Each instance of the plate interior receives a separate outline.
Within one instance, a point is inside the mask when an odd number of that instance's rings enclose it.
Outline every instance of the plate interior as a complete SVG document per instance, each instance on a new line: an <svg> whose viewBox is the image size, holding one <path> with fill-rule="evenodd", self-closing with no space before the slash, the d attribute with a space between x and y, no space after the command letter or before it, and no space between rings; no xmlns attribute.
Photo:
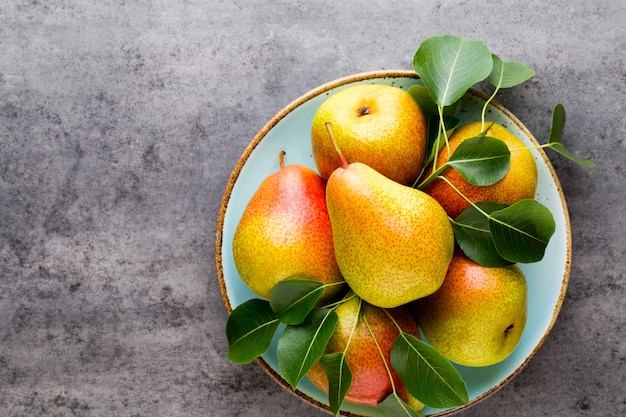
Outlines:
<svg viewBox="0 0 626 417"><path fill-rule="evenodd" d="M280 151L285 150L285 164L302 164L315 170L310 141L310 128L316 109L327 97L335 92L357 83L372 83L392 85L405 89L420 82L417 76L409 72L384 72L367 74L339 80L318 88L296 100L279 113L262 129L248 146L234 170L223 198L218 224L216 252L218 274L225 304L229 311L248 299L257 297L243 282L237 272L232 255L232 237L247 203L265 177L279 169L278 156ZM520 265L526 276L529 291L527 324L517 348L507 359L495 365L479 368L456 366L468 387L470 402L465 408L493 393L522 369L540 346L552 327L560 309L568 283L571 249L569 219L563 194L553 168L544 152L539 149L532 149L538 171L538 183L536 199L548 207L555 218L556 230L548 246L543 260L537 263ZM492 102L489 106L486 119L503 125L529 146L537 146L537 141L518 120L498 103ZM464 97L459 107L458 116L462 123L478 120L486 98L482 93L471 90ZM297 387L296 394L319 407L327 403L326 395L305 379ZM271 347L258 361L285 389L292 390L278 374L275 339ZM379 410L347 403L344 408L347 412L368 417L385 416ZM423 411L427 415L449 415L450 411L427 408Z"/></svg>

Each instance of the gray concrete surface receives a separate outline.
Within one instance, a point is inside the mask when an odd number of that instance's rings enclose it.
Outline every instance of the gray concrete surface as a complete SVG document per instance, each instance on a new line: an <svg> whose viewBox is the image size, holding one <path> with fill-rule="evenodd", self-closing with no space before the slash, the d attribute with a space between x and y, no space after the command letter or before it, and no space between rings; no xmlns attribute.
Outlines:
<svg viewBox="0 0 626 417"><path fill-rule="evenodd" d="M417 44L428 35L449 33L483 40L503 58L521 61L536 70L536 76L524 86L498 96L539 138L548 134L550 109L560 100L568 111L566 140L571 150L599 162L593 171L552 155L569 205L573 239L573 259L570 283L562 311L548 339L525 370L493 397L465 412L462 416L626 416L625 218L624 199L626 63L626 3L620 0L496 2L396 1L344 2L327 1L105 0L4 0L0 5L0 416L325 416L279 387L255 364L237 366L226 361L225 314L216 277L213 246L217 212L228 175L251 137L273 114L301 94L322 83L356 72L381 69L409 69Z"/></svg>

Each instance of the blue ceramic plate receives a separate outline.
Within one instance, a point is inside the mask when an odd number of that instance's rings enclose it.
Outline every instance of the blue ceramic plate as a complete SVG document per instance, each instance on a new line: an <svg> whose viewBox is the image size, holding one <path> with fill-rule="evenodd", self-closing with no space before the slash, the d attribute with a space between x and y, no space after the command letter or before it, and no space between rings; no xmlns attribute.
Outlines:
<svg viewBox="0 0 626 417"><path fill-rule="evenodd" d="M302 164L315 169L310 142L310 126L316 109L327 97L340 90L355 84L371 83L392 85L406 89L419 82L417 75L410 71L379 71L354 75L325 84L305 94L284 108L263 127L248 145L235 167L227 184L219 212L216 235L216 262L218 278L225 306L229 313L238 305L251 298L257 298L239 278L232 256L232 240L235 229L247 203L264 178L278 169L277 158L281 149L286 151L285 162ZM492 366L480 368L457 367L468 388L471 403L466 406L450 410L424 409L425 414L438 416L451 415L482 400L499 389L524 368L548 335L557 317L565 295L569 277L571 254L571 236L567 206L554 169L543 151L536 148L533 152L537 165L539 178L536 198L550 209L556 221L556 230L541 262L521 266L527 278L529 291L527 324L520 342L514 352L504 361ZM276 339L267 353L257 361L269 375L287 390L297 395L314 406L328 411L326 396L305 378L294 391L278 374ZM519 120L498 103L491 102L487 119L502 124L529 146L537 145L537 141ZM469 91L460 104L458 115L462 123L480 119L480 113L487 97L473 89ZM356 416L383 416L383 413L373 408L345 404L344 411Z"/></svg>

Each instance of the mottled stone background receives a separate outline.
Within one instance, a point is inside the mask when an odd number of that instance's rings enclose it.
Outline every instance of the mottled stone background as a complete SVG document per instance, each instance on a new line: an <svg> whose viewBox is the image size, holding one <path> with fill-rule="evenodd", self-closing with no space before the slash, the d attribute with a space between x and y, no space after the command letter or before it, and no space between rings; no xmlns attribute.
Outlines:
<svg viewBox="0 0 626 417"><path fill-rule="evenodd" d="M316 85L353 73L379 69L409 69L417 44L429 35L448 33L484 40L502 59L523 61L537 73L525 86L503 92L498 99L513 111L539 139L547 137L552 106L561 101L567 110L566 141L572 151L598 161L598 167L590 171L551 153L570 208L573 240L573 260L569 290L553 332L526 369L496 395L465 412L463 416L618 416L626 414L625 208L624 201L626 62L626 4L622 0L486 1L401 1L337 2L333 1L111 0L3 0L0 5L0 416L325 416L278 386L255 364L236 366L226 361L225 312L217 283L213 251L217 211L229 173L254 133L281 108Z"/></svg>

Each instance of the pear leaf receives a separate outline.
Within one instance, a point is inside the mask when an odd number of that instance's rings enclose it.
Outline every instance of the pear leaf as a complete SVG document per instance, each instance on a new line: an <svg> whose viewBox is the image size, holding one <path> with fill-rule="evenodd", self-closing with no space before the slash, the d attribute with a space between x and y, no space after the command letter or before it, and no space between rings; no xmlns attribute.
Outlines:
<svg viewBox="0 0 626 417"><path fill-rule="evenodd" d="M337 353L325 354L320 359L320 364L328 377L329 387L328 395L330 407L335 416L339 415L340 409L344 401L346 394L350 387L352 382L352 374L348 365L345 352L335 352Z"/></svg>
<svg viewBox="0 0 626 417"><path fill-rule="evenodd" d="M432 115L428 122L428 134L427 153L428 157L424 164L426 166L430 164L441 149L445 146L446 142L443 136L443 132L440 129L440 117ZM456 128L460 121L458 118L451 116L444 116L443 122L443 126L446 130L447 136L449 137L452 131Z"/></svg>
<svg viewBox="0 0 626 417"><path fill-rule="evenodd" d="M492 71L493 61L491 53L484 42L472 40L451 35L441 35L428 38L421 43L414 56L413 66L435 103L441 106L447 106L456 102L475 84L487 78Z"/></svg>
<svg viewBox="0 0 626 417"><path fill-rule="evenodd" d="M543 258L548 243L555 230L556 226L553 216L548 208L536 200L532 199L526 199L508 207L492 212L489 219L489 225L497 251L503 258L515 263L531 263L539 261Z"/></svg>
<svg viewBox="0 0 626 417"><path fill-rule="evenodd" d="M456 241L461 250L471 259L481 265L488 267L500 267L513 264L511 262L501 257L496 248L489 226L488 217L483 212L488 214L501 209L508 207L507 204L492 202L482 202L475 204L480 210L473 205L464 210L456 219L452 220L453 229Z"/></svg>
<svg viewBox="0 0 626 417"><path fill-rule="evenodd" d="M296 325L302 323L306 317L314 307L324 291L324 287L322 283L318 281L301 279L287 279L277 283L273 288L270 295L270 306L281 322L291 325Z"/></svg>
<svg viewBox="0 0 626 417"><path fill-rule="evenodd" d="M236 307L227 319L226 328L226 333L229 346L228 359L235 363L242 364L250 362L264 353L269 347L273 337L280 323L277 317L271 308L267 300L257 299L251 299Z"/></svg>
<svg viewBox="0 0 626 417"><path fill-rule="evenodd" d="M553 110L551 127L549 137L549 143L562 143L562 136L566 120L566 112L564 106L560 103L558 103Z"/></svg>
<svg viewBox="0 0 626 417"><path fill-rule="evenodd" d="M451 104L447 105L443 107L443 112L444 118L452 118L456 117L460 104L460 103L459 99Z"/></svg>
<svg viewBox="0 0 626 417"><path fill-rule="evenodd" d="M491 73L488 78L488 81L497 88L510 88L521 84L531 78L536 73L521 62L513 61L504 62L494 54L492 55L493 63L493 67Z"/></svg>
<svg viewBox="0 0 626 417"><path fill-rule="evenodd" d="M510 152L507 145L501 140L487 136L476 136L463 141L458 146L448 160L447 164L456 170L470 183L477 186L486 186L491 185L502 179L508 171L510 166Z"/></svg>
<svg viewBox="0 0 626 417"><path fill-rule="evenodd" d="M428 90L422 85L413 85L407 90L421 108L427 121L427 129L428 133L427 146L427 157L423 166L428 166L432 161L439 150L445 146L445 141L442 136L441 123L443 123L443 128L449 131L455 128L459 123L459 119L456 117L459 101L449 106L444 107L443 112L443 121L439 114L437 105L430 96Z"/></svg>
<svg viewBox="0 0 626 417"><path fill-rule="evenodd" d="M403 332L395 341L390 354L390 361L393 368L410 393L418 400L427 405L434 408L448 408L466 404L470 401L465 383L454 366L433 347L410 334Z"/></svg>
<svg viewBox="0 0 626 417"><path fill-rule="evenodd" d="M589 168L593 168L597 165L593 161L581 158L573 154L566 149L562 142L562 135L566 119L566 113L563 105L559 103L553 108L552 122L548 144L550 148L569 159L582 165Z"/></svg>
<svg viewBox="0 0 626 417"><path fill-rule="evenodd" d="M427 119L431 116L438 115L437 104L433 100L430 95L427 89L422 85L413 85L408 88L407 92L411 95L423 112Z"/></svg>
<svg viewBox="0 0 626 417"><path fill-rule="evenodd" d="M399 417L403 416L408 417L419 417L424 415L420 411L419 413L413 409L407 404L393 391L386 399L378 404L378 408L384 412L386 416L391 417Z"/></svg>
<svg viewBox="0 0 626 417"><path fill-rule="evenodd" d="M294 388L306 374L313 365L323 354L328 341L332 335L337 322L337 314L331 309L314 309L300 325L287 325L278 341L277 352L278 366L284 379Z"/></svg>
<svg viewBox="0 0 626 417"><path fill-rule="evenodd" d="M428 120L428 129L427 148L427 152L428 158L424 165L428 165L435 157L435 147L437 150L441 150L445 143L443 139L442 134L440 127L440 118L436 115L432 115Z"/></svg>
<svg viewBox="0 0 626 417"><path fill-rule="evenodd" d="M409 87L407 91L417 103L426 117L427 119L431 116L439 116L439 110L437 104L433 100L427 88L422 84L417 84ZM456 115L460 102L458 101L443 108L443 115L447 117L452 117Z"/></svg>

